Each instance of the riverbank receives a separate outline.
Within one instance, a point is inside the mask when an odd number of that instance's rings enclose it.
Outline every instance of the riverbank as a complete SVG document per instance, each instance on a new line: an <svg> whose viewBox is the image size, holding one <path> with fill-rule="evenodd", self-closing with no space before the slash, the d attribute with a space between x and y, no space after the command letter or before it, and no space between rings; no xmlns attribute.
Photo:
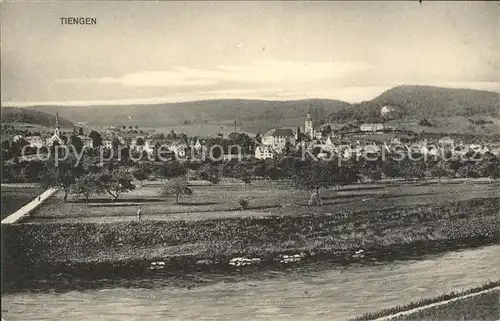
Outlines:
<svg viewBox="0 0 500 321"><path fill-rule="evenodd" d="M463 291L449 293L435 298L425 299L405 305L383 310L375 313L369 313L359 317L351 319L350 321L407 321L458 320L490 320L492 321L500 319L500 280L488 282L482 286Z"/></svg>
<svg viewBox="0 0 500 321"><path fill-rule="evenodd" d="M23 271L38 270L42 267L70 266L76 264L117 264L135 262L162 262L163 266L171 265L177 269L182 267L227 265L236 257L242 257L240 265L247 265L245 259L258 259L249 264L282 261L294 262L310 258L332 257L347 261L381 257L398 257L398 249L404 252L420 254L438 249L443 252L448 248L495 244L499 242L500 221L498 215L500 198L490 198L452 203L448 205L420 206L382 211L275 217L255 217L194 221L156 221L105 223L77 223L19 224L3 227L4 275L17 274Z"/></svg>
<svg viewBox="0 0 500 321"><path fill-rule="evenodd" d="M79 273L56 273L48 278L36 279L27 277L23 280L27 286L2 294L2 316L7 320L67 320L71 319L88 320L96 319L109 321L122 320L171 320L187 321L204 319L225 321L238 320L309 321L340 321L425 299L480 286L489 280L498 280L498 268L500 264L499 245L493 245L477 248L452 251L405 260L367 264L338 265L323 261L313 264L302 263L266 268L248 266L221 271L210 270L206 271L176 272L144 267L140 276L122 269L115 269L119 274L99 278L95 267L82 267Z"/></svg>

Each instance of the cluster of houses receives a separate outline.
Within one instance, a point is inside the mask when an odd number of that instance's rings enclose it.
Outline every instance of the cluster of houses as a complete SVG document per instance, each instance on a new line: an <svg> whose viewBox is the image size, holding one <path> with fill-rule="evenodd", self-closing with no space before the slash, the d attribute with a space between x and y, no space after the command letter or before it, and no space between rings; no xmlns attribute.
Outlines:
<svg viewBox="0 0 500 321"><path fill-rule="evenodd" d="M315 127L311 115L310 111L308 111L306 117L304 125L304 131L300 132L300 127L294 128L283 128L273 129L265 133L262 137L261 145L255 148L255 158L260 159L266 159L275 157L275 155L282 154L286 149L291 147L295 149L303 147L308 148L320 147L326 151L333 151L337 149L333 132L327 133ZM363 124L359 126L359 132L379 132L385 129L383 124Z"/></svg>
<svg viewBox="0 0 500 321"><path fill-rule="evenodd" d="M261 138L261 143L256 145L252 152L257 159L270 159L289 151L303 148L311 150L319 148L320 152L317 156L326 158L333 153L348 158L357 153L369 153L394 152L402 149L407 151L418 152L425 155L436 156L442 153L443 149L449 150L457 154L464 154L469 152L482 153L490 152L500 156L500 149L482 144L465 144L461 142L456 142L449 137L444 137L434 142L429 142L425 139L411 144L403 144L399 139L394 138L389 141L377 144L369 141L363 142L357 141L348 143L336 136L332 131L326 132L315 127L310 112L308 110L302 132L300 127L294 128L279 128L268 131ZM140 153L153 154L160 146L180 158L186 157L186 153L190 148L197 152L203 151L205 147L204 142L197 138L189 139L169 138L147 135L141 132L142 136L132 132L121 132L109 127L103 134L101 148L106 149L112 149L117 139L119 145L128 147ZM56 115L56 122L54 131L52 135L44 139L40 136L23 137L32 148L40 148L56 144L65 145L59 126L58 115ZM367 134L379 132L384 130L384 124L361 124L358 131ZM94 141L91 137L84 135L77 135L85 148L94 148ZM234 155L222 155L232 157Z"/></svg>
<svg viewBox="0 0 500 321"><path fill-rule="evenodd" d="M168 150L180 157L184 157L188 147L186 143L178 139L174 140L164 140L150 138L145 135L139 136L128 133L125 133L121 135L111 131L106 131L102 138L102 143L99 148L106 149L113 149L114 140L118 140L119 145L128 147L140 153L145 152L152 154L155 148L161 145L166 146ZM23 139L33 148L37 149L57 145L66 145L67 143L64 139L59 124L59 118L56 113L56 121L54 131L50 136L44 137L37 135L23 137L20 135L13 136L13 141ZM94 140L90 137L86 135L76 135L81 140L83 148L94 148ZM192 144L198 151L202 149L200 142L197 141Z"/></svg>
<svg viewBox="0 0 500 321"><path fill-rule="evenodd" d="M466 144L462 142L456 142L449 137L444 137L434 142L430 142L426 139L409 144L402 143L398 138L394 138L389 141L377 144L369 141L365 142L355 141L347 143L339 138L332 132L327 134L323 131L315 129L310 113L308 111L304 126L304 132L300 132L300 128L280 128L271 130L265 133L262 138L262 144L255 148L255 158L260 159L266 159L273 158L277 155L282 154L285 150L290 148L296 150L300 148L313 149L319 149L318 158L326 158L333 153L349 158L356 154L379 154L383 151L389 153L403 150L407 152L418 152L423 155L434 156L438 156L444 151L450 151L455 155L465 154L471 152L482 154L489 152L500 157L500 148L496 147L488 146L484 144ZM386 129L383 124L377 123L373 124L361 124L358 131L367 134L378 133ZM388 112L392 111L387 107Z"/></svg>
<svg viewBox="0 0 500 321"><path fill-rule="evenodd" d="M63 141L61 130L59 124L59 118L57 113L56 115L56 121L54 131L52 135L44 139L42 136L38 135L22 137L19 135L14 136L13 141L23 138L32 148L41 148L47 146L54 146L54 144L63 145L67 142ZM81 140L84 147L88 147L93 148L93 141L90 137L83 135L76 136Z"/></svg>

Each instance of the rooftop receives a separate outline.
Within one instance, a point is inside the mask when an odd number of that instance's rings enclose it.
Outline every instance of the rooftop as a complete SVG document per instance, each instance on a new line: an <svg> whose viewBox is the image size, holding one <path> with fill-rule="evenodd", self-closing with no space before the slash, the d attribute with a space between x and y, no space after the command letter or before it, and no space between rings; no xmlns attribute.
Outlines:
<svg viewBox="0 0 500 321"><path fill-rule="evenodd" d="M294 130L290 128L279 128L274 131L272 135L274 137L294 137L295 135Z"/></svg>

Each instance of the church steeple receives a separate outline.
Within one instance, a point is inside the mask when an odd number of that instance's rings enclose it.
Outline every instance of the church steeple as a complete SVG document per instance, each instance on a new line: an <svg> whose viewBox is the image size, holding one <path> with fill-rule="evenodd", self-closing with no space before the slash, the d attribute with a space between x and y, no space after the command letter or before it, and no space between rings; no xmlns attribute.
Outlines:
<svg viewBox="0 0 500 321"><path fill-rule="evenodd" d="M313 121L311 115L311 107L312 106L308 105L308 109L306 118L305 122L305 126L304 130L306 135L307 135L312 139L314 138L314 134Z"/></svg>
<svg viewBox="0 0 500 321"><path fill-rule="evenodd" d="M47 141L47 145L49 146L53 146L55 142L56 143L59 145L64 145L65 143L61 138L60 130L59 119L58 113L56 113L55 126L54 133L51 138L50 137Z"/></svg>
<svg viewBox="0 0 500 321"><path fill-rule="evenodd" d="M60 134L59 118L58 113L56 113L55 128L55 135L59 136Z"/></svg>

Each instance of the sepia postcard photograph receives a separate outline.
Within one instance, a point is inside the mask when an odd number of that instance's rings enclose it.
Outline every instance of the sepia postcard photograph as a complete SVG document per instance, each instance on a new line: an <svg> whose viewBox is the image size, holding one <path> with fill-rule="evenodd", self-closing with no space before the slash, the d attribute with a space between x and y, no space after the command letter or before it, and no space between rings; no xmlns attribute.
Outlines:
<svg viewBox="0 0 500 321"><path fill-rule="evenodd" d="M1 147L1 321L65 320L144 321L154 320L281 321L500 321L500 1L28 1L0 0Z"/></svg>

